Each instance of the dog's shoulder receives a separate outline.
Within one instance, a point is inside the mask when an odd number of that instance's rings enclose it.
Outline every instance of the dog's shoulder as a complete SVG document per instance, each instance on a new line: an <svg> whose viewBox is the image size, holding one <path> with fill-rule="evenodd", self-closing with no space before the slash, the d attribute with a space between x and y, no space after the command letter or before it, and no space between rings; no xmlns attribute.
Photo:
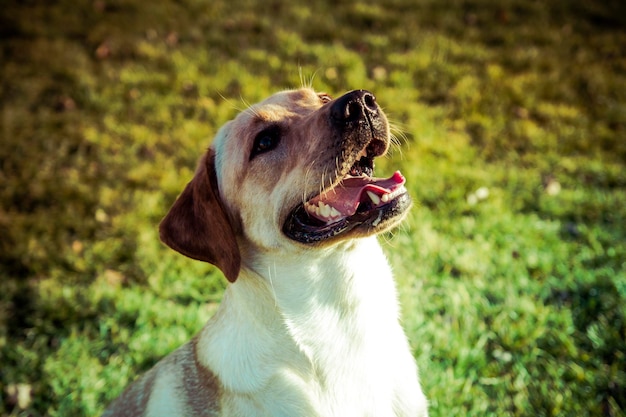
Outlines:
<svg viewBox="0 0 626 417"><path fill-rule="evenodd" d="M220 406L219 402L221 387L218 380L210 370L198 363L195 338L166 357L127 388L104 413L102 417L151 417L181 415L190 415L208 417L219 415Z"/></svg>

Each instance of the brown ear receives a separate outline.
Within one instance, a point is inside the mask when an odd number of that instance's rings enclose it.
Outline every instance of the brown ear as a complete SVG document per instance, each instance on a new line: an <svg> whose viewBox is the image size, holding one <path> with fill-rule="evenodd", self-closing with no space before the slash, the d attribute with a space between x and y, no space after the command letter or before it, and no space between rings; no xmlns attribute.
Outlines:
<svg viewBox="0 0 626 417"><path fill-rule="evenodd" d="M194 177L175 202L159 226L161 240L171 248L191 258L211 263L219 267L230 282L234 282L239 274L241 258L234 231L226 213L219 195L214 163L215 156L213 150L209 150L202 160Z"/></svg>

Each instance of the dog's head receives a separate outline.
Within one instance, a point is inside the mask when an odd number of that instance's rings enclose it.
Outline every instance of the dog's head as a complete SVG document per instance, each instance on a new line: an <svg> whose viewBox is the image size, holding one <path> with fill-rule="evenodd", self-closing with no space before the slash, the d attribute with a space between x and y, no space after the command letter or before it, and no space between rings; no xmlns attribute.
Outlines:
<svg viewBox="0 0 626 417"><path fill-rule="evenodd" d="M317 93L309 88L278 93L241 113L219 131L211 147L202 160L195 176L177 200L160 225L161 238L169 246L187 256L217 265L230 281L234 281L239 273L242 252L278 250L287 246L312 247L327 246L346 239L376 234L393 227L404 217L411 203L404 185L405 180L398 171L386 179L373 177L374 158L386 154L390 141L388 122L372 93L362 90L353 91L333 100L329 95Z"/></svg>

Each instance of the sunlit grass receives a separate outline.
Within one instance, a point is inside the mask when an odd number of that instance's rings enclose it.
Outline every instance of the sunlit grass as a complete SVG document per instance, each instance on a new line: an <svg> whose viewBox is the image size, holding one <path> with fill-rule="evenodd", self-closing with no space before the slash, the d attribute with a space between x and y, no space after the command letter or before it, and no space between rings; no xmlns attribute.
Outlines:
<svg viewBox="0 0 626 417"><path fill-rule="evenodd" d="M157 224L194 172L196 161L218 128L242 109L278 90L307 84L334 95L357 88L371 89L393 122L400 147L376 164L380 176L401 169L415 204L406 224L381 240L394 268L403 309L403 322L412 345L433 416L620 416L626 411L626 303L626 86L624 8L619 2L589 3L504 1L394 1L291 4L287 2L169 2L95 1L79 5L69 1L9 3L2 10L0 166L0 387L0 415L69 416L97 415L133 378L196 333L215 310L227 282L213 267L181 257L158 242Z"/></svg>

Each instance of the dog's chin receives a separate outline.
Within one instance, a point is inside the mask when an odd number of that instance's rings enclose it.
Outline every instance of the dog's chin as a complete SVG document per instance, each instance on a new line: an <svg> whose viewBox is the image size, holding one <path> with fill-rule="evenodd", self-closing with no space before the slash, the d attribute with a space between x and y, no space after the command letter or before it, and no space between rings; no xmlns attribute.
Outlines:
<svg viewBox="0 0 626 417"><path fill-rule="evenodd" d="M388 179L375 178L365 174L357 176L347 175L338 184L292 209L283 225L283 232L289 238L300 243L310 245L371 235L383 232L397 225L404 217L411 205L411 200L404 185L406 179L397 171Z"/></svg>

